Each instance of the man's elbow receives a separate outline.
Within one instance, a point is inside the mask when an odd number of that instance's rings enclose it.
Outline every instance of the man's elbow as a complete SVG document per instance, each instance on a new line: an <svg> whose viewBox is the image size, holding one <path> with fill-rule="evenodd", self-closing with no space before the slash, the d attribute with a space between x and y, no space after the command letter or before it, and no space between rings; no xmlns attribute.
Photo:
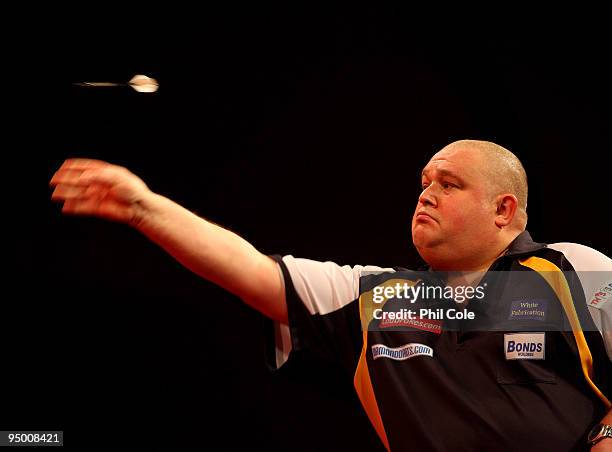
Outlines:
<svg viewBox="0 0 612 452"><path fill-rule="evenodd" d="M242 294L243 301L271 319L283 323L288 324L288 313L285 292L283 277L277 264L274 260L267 256L262 255L263 259L260 260L254 269L247 293Z"/></svg>

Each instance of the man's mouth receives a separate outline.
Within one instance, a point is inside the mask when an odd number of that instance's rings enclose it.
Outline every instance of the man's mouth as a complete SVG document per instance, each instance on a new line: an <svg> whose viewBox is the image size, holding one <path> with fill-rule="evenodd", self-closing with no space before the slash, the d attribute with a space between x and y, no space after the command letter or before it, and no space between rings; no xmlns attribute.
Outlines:
<svg viewBox="0 0 612 452"><path fill-rule="evenodd" d="M415 217L415 221L419 222L436 221L437 223L437 220L430 215L424 212L418 212Z"/></svg>

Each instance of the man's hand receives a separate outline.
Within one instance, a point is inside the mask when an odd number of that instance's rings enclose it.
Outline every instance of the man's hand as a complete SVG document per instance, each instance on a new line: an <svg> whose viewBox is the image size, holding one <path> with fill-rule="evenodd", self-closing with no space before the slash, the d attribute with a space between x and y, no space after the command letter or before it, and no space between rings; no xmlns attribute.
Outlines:
<svg viewBox="0 0 612 452"><path fill-rule="evenodd" d="M144 198L152 193L141 179L125 168L102 161L89 159L68 159L61 166L51 179L50 185L55 188L52 194L52 200L59 202L64 202L62 212L66 214L95 216L114 221L135 225L140 221L140 203Z"/></svg>
<svg viewBox="0 0 612 452"><path fill-rule="evenodd" d="M591 452L612 452L612 438L604 438L596 444L591 448Z"/></svg>

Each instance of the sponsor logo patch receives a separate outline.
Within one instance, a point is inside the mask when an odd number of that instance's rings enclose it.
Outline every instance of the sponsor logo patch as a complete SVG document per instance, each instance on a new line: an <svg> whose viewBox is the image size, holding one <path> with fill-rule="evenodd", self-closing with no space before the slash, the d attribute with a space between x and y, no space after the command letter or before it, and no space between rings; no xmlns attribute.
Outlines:
<svg viewBox="0 0 612 452"><path fill-rule="evenodd" d="M383 358L387 358L395 360L404 360L418 356L428 356L433 357L433 349L426 345L418 343L409 343L397 348L391 348L381 344L376 344L372 346L372 354L374 359Z"/></svg>
<svg viewBox="0 0 612 452"><path fill-rule="evenodd" d="M537 333L508 333L504 334L504 350L506 360L528 359L539 360L545 359L545 332L539 332Z"/></svg>
<svg viewBox="0 0 612 452"><path fill-rule="evenodd" d="M538 320L543 321L546 319L547 311L547 300L541 299L523 299L514 301L512 303L508 320Z"/></svg>
<svg viewBox="0 0 612 452"><path fill-rule="evenodd" d="M407 327L426 331L438 334L441 334L443 321L439 320L432 320L420 318L410 319L392 319L384 318L379 324L379 328L403 327Z"/></svg>
<svg viewBox="0 0 612 452"><path fill-rule="evenodd" d="M595 308L600 309L612 298L612 280L599 288L592 296L588 304L590 306Z"/></svg>

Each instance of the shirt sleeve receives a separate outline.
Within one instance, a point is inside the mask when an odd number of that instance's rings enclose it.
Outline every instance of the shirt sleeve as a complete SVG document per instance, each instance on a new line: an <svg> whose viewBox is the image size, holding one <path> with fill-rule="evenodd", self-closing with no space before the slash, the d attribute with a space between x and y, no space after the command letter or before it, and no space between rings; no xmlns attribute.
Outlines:
<svg viewBox="0 0 612 452"><path fill-rule="evenodd" d="M598 251L586 246L574 243L563 242L548 245L549 248L562 252L576 272L581 283L589 312L595 324L603 337L608 356L612 361L612 260Z"/></svg>
<svg viewBox="0 0 612 452"><path fill-rule="evenodd" d="M362 337L358 303L359 291L359 279L363 271L393 271L393 269L374 266L342 266L330 261L324 262L288 256L271 256L277 263L283 281L287 304L289 324L267 320L266 359L269 368L278 369L297 351L307 350L324 359L339 362L345 367L353 367L361 350Z"/></svg>

